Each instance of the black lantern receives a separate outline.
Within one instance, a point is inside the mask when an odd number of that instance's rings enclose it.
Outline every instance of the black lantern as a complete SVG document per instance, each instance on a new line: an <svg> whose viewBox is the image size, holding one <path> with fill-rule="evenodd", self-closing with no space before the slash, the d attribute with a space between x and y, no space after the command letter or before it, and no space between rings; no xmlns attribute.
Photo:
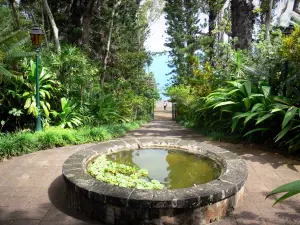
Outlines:
<svg viewBox="0 0 300 225"><path fill-rule="evenodd" d="M36 25L35 25L30 32L31 40L33 45L37 47L40 47L43 39L44 32Z"/></svg>

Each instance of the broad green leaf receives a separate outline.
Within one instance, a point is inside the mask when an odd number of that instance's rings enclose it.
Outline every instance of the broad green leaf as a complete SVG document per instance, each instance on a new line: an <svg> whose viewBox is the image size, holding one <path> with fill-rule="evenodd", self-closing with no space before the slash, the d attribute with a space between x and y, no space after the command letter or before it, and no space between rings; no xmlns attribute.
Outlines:
<svg viewBox="0 0 300 225"><path fill-rule="evenodd" d="M276 142L277 142L286 135L287 132L291 129L293 124L291 124L287 126L283 129L281 131L276 137L275 143Z"/></svg>
<svg viewBox="0 0 300 225"><path fill-rule="evenodd" d="M31 98L27 98L25 103L24 108L25 109L29 108L31 104Z"/></svg>
<svg viewBox="0 0 300 225"><path fill-rule="evenodd" d="M252 130L251 130L244 135L245 136L249 135L255 132L264 131L271 130L268 128L257 128Z"/></svg>
<svg viewBox="0 0 300 225"><path fill-rule="evenodd" d="M244 98L243 101L246 109L249 110L251 105L251 100L248 98Z"/></svg>
<svg viewBox="0 0 300 225"><path fill-rule="evenodd" d="M246 81L244 84L244 85L248 98L251 94L251 87L252 85L250 81Z"/></svg>
<svg viewBox="0 0 300 225"><path fill-rule="evenodd" d="M234 87L241 88L242 84L237 81L227 81L227 83L228 83L234 86Z"/></svg>
<svg viewBox="0 0 300 225"><path fill-rule="evenodd" d="M42 85L41 88L46 89L53 89L52 85L48 84L44 85Z"/></svg>
<svg viewBox="0 0 300 225"><path fill-rule="evenodd" d="M40 96L44 99L45 97L45 93L42 89L40 92Z"/></svg>
<svg viewBox="0 0 300 225"><path fill-rule="evenodd" d="M64 109L67 103L67 99L65 98L61 98L61 105L62 109Z"/></svg>
<svg viewBox="0 0 300 225"><path fill-rule="evenodd" d="M44 103L43 101L39 102L42 103L40 105L42 106L44 113L47 119L49 116L49 111L47 107Z"/></svg>
<svg viewBox="0 0 300 225"><path fill-rule="evenodd" d="M238 89L234 89L229 92L226 94L230 95L241 90Z"/></svg>
<svg viewBox="0 0 300 225"><path fill-rule="evenodd" d="M234 116L233 119L246 117L250 115L251 113L252 112L248 112L244 113L239 113Z"/></svg>
<svg viewBox="0 0 300 225"><path fill-rule="evenodd" d="M67 122L67 124L70 128L74 128L73 127L71 122Z"/></svg>
<svg viewBox="0 0 300 225"><path fill-rule="evenodd" d="M250 98L259 97L264 97L264 95L262 94L252 94L251 93Z"/></svg>
<svg viewBox="0 0 300 225"><path fill-rule="evenodd" d="M256 103L252 108L251 112L255 112L256 111L259 109L263 110L264 109L264 105L261 103Z"/></svg>
<svg viewBox="0 0 300 225"><path fill-rule="evenodd" d="M222 112L226 112L230 113L234 112L232 110L224 109L222 109Z"/></svg>
<svg viewBox="0 0 300 225"><path fill-rule="evenodd" d="M46 94L46 95L48 98L49 100L51 97L49 91L45 90L42 91Z"/></svg>
<svg viewBox="0 0 300 225"><path fill-rule="evenodd" d="M271 191L267 196L267 198L272 195L280 193L287 192L287 193L282 196L277 200L275 201L274 205L278 203L283 200L288 198L299 193L300 193L300 180L296 180L296 181L291 182L283 185Z"/></svg>
<svg viewBox="0 0 300 225"><path fill-rule="evenodd" d="M218 104L215 106L214 105L214 109L218 107L223 106L229 105L236 104L235 102L231 101L225 101L227 102L222 102Z"/></svg>
<svg viewBox="0 0 300 225"><path fill-rule="evenodd" d="M287 109L289 108L289 106L285 104L279 103L275 103L271 105L272 108Z"/></svg>
<svg viewBox="0 0 300 225"><path fill-rule="evenodd" d="M24 92L22 96L25 97L31 94L34 94L29 92Z"/></svg>
<svg viewBox="0 0 300 225"><path fill-rule="evenodd" d="M256 123L256 125L262 122L272 116L274 115L272 114L267 114L259 118L258 119Z"/></svg>
<svg viewBox="0 0 300 225"><path fill-rule="evenodd" d="M244 122L244 125L246 125L249 120L250 120L255 116L259 114L257 111L256 113L252 113L248 115Z"/></svg>
<svg viewBox="0 0 300 225"><path fill-rule="evenodd" d="M46 105L49 110L51 107L49 103L47 102L45 102Z"/></svg>
<svg viewBox="0 0 300 225"><path fill-rule="evenodd" d="M274 108L276 109L272 109L270 113L281 112L285 112L283 110L279 108Z"/></svg>
<svg viewBox="0 0 300 225"><path fill-rule="evenodd" d="M33 101L32 102L28 109L27 113L30 114L37 115L37 110L36 103L37 102Z"/></svg>
<svg viewBox="0 0 300 225"><path fill-rule="evenodd" d="M294 107L290 107L292 108L289 108L285 115L285 116L282 123L282 130L285 126L286 128L286 126L289 122L291 120L295 117L295 115L297 112L298 108Z"/></svg>
<svg viewBox="0 0 300 225"><path fill-rule="evenodd" d="M287 105L292 106L292 104L293 104L291 100L283 96L278 96L274 97L274 99L275 101L283 103Z"/></svg>
<svg viewBox="0 0 300 225"><path fill-rule="evenodd" d="M265 98L269 98L268 97L270 93L270 87L268 86L262 86L262 90L265 97Z"/></svg>
<svg viewBox="0 0 300 225"><path fill-rule="evenodd" d="M238 123L239 119L240 118L234 118L232 121L232 133L234 131Z"/></svg>

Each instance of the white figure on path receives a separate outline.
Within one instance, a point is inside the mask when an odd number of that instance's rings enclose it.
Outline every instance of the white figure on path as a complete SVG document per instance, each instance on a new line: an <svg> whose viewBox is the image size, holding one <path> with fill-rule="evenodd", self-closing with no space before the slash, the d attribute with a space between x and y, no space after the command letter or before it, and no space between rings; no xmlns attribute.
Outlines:
<svg viewBox="0 0 300 225"><path fill-rule="evenodd" d="M164 101L163 106L164 106L164 110L166 110L167 105L167 101Z"/></svg>

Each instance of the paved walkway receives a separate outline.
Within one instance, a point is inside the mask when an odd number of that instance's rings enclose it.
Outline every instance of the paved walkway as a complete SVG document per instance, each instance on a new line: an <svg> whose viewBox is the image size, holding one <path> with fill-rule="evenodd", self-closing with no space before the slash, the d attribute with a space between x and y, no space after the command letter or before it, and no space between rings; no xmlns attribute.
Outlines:
<svg viewBox="0 0 300 225"><path fill-rule="evenodd" d="M70 224L74 225L95 224L100 224L86 218L68 207L64 198L63 186L63 182L61 174L61 168L64 161L69 156L75 152L95 144L88 144L84 145L52 149L21 156L0 163L0 225L63 225ZM127 137L157 136L169 136L204 141L223 147L236 153L246 160L249 173L244 201L231 217L213 224L216 225L275 225L279 224L291 225L300 224L300 196L296 196L273 207L272 206L274 199L265 199L266 194L274 188L280 185L293 180L300 179L300 162L255 148L244 147L244 146L212 141L194 132L181 127L171 120L171 116L169 111L165 112L156 112L156 119L152 122L135 131L128 134Z"/></svg>

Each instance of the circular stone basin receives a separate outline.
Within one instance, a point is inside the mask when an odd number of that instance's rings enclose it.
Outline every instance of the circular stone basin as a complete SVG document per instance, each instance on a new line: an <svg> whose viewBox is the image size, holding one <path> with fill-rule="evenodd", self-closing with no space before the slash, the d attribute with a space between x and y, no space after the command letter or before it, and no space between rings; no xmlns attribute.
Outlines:
<svg viewBox="0 0 300 225"><path fill-rule="evenodd" d="M216 179L220 176L222 169L220 164L210 158L182 151L171 149L139 149L135 150L122 151L107 155L107 159L113 161L130 166L131 166L148 170L148 176L143 179L148 181L153 180L157 180L166 187L164 189L174 189L185 188L200 184L206 183Z"/></svg>
<svg viewBox="0 0 300 225"><path fill-rule="evenodd" d="M192 225L207 224L225 217L235 209L242 199L244 191L244 185L247 178L247 171L245 162L234 154L225 149L202 142L184 140L177 138L168 138L150 137L152 138L128 139L123 139L101 143L71 155L65 162L63 166L63 175L65 183L65 193L70 205L82 213L107 224L134 225L176 225ZM148 164L150 174L152 166L158 170L157 176L161 176L162 181L166 182L167 188L162 190L144 190L133 188L125 188L98 181L87 172L87 165L99 156L104 154L118 161L118 156L124 162L125 158L143 168ZM188 164L189 160L182 161L177 158L183 158L189 158L193 165ZM207 177L196 174L201 171L206 173ZM214 172L202 168L203 162L206 168L211 168ZM193 174L194 180L188 178L189 172ZM143 156L143 154L151 154L154 158ZM172 169L171 167L179 164L183 165ZM173 187L172 179L176 180ZM169 163L170 158L175 163ZM210 176L210 181L206 178Z"/></svg>

